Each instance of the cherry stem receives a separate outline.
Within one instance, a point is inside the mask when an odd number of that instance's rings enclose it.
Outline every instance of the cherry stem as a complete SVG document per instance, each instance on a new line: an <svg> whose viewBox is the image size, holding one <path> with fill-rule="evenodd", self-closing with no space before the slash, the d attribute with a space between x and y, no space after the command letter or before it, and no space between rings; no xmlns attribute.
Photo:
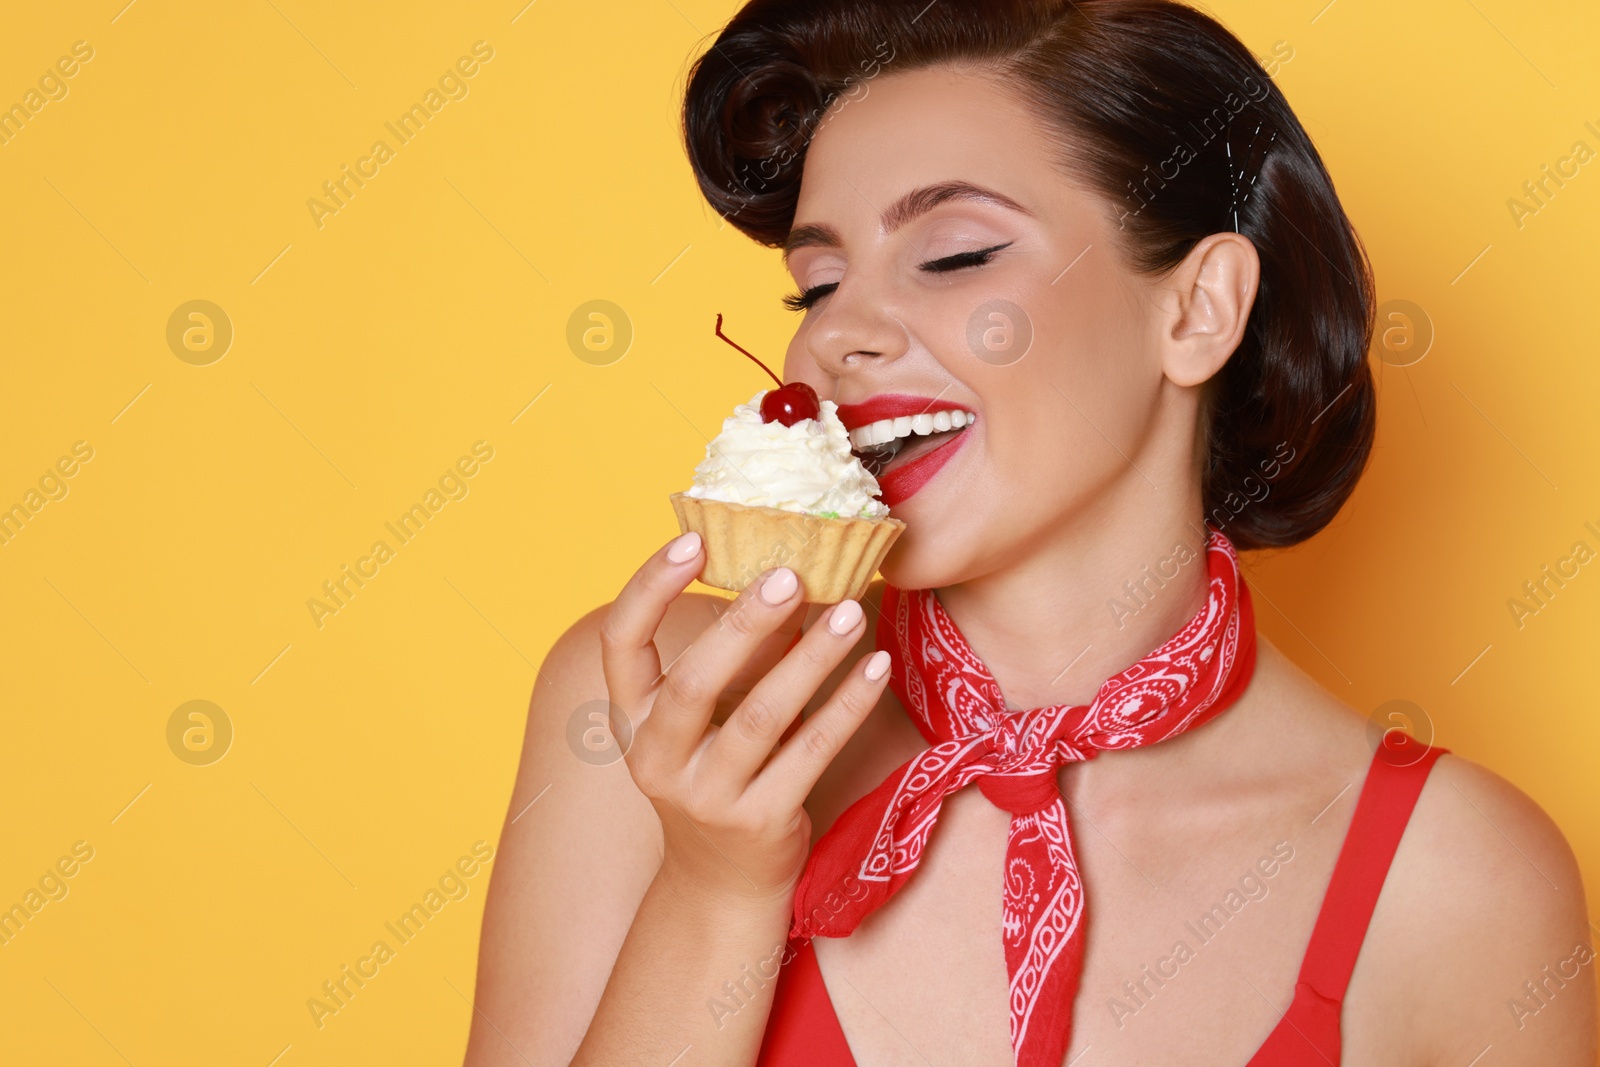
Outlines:
<svg viewBox="0 0 1600 1067"><path fill-rule="evenodd" d="M722 325L723 315L719 312L717 315L715 332L717 336L747 356L769 374L781 389L784 383L763 363L759 359L722 333Z"/></svg>

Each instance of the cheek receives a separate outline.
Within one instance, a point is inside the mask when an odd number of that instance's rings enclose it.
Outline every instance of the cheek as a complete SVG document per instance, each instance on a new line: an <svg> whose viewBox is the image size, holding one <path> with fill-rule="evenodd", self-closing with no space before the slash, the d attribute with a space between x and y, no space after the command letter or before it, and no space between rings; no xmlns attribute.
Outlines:
<svg viewBox="0 0 1600 1067"><path fill-rule="evenodd" d="M1159 379L1141 356L1138 321L1115 288L1086 277L1078 288L1062 290L1047 287L1029 298L1034 338L1027 355L1011 366L985 370L980 388L986 408L997 415L990 428L1000 477L1012 485L1024 485L1059 501L1128 468L1152 417Z"/></svg>

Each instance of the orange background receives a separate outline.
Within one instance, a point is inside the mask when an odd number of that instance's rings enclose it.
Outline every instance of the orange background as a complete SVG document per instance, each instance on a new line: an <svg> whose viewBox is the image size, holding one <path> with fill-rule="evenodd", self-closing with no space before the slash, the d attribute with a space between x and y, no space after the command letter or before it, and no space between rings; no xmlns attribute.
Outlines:
<svg viewBox="0 0 1600 1067"><path fill-rule="evenodd" d="M686 67L735 5L684 0L589 4L324 5L288 0L232 5L111 1L17 7L0 36L0 105L21 101L79 40L93 50L0 146L4 383L0 396L0 507L40 505L0 548L0 636L7 663L0 906L22 901L80 840L93 852L0 950L0 1060L22 1063L456 1063L465 1042L486 870L471 853L498 846L536 666L565 626L615 593L640 562L678 530L666 497L684 486L721 420L765 379L711 334L716 312L752 352L781 354L795 321L778 303L792 286L777 258L719 221L697 195L675 125ZM1276 75L1322 152L1376 265L1381 300L1414 304L1410 323L1386 317L1378 440L1369 471L1340 519L1307 545L1246 560L1263 632L1343 700L1365 713L1398 698L1420 706L1440 743L1507 776L1554 815L1582 859L1593 911L1600 880L1596 779L1600 563L1589 563L1520 627L1507 603L1582 540L1600 550L1592 314L1600 215L1600 163L1588 160L1520 226L1507 202L1583 142L1600 150L1594 6L1486 1L1392 5L1259 0L1214 6L1259 57L1285 52ZM339 1012L318 1020L306 1004L433 889L440 906ZM594 299L617 304L632 340L611 362L578 359L567 335L574 310ZM465 58L473 69L403 145L385 129ZM168 344L175 310L209 300L233 329L225 352L218 334ZM306 604L349 565L370 578L320 625ZM306 204L349 167L367 166L366 182L320 222ZM385 527L434 489L437 513L404 543ZM66 478L47 477L80 440L93 454ZM362 165L376 139L391 140L392 158ZM393 556L361 563L380 538Z"/></svg>

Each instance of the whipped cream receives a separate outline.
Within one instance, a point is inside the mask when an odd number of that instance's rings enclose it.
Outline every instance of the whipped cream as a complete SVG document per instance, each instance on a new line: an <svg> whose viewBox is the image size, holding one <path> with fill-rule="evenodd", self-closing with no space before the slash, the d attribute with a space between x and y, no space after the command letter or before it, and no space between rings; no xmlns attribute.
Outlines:
<svg viewBox="0 0 1600 1067"><path fill-rule="evenodd" d="M881 491L877 481L852 453L849 434L838 417L834 401L820 400L821 416L788 426L778 422L763 422L760 407L767 390L761 391L724 421L722 431L707 446L706 458L697 466L688 496L752 506L765 506L796 512L847 518L883 518L890 509L876 498Z"/></svg>

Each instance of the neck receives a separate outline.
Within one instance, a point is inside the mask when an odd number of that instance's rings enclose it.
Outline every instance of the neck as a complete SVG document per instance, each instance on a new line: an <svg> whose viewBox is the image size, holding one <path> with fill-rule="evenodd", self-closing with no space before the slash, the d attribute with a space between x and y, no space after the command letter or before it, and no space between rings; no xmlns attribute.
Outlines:
<svg viewBox="0 0 1600 1067"><path fill-rule="evenodd" d="M937 591L942 606L998 682L1010 708L1025 709L1060 703L1088 704L1105 680L1152 652L1178 631L1204 604L1208 586L1204 531L1198 501L1164 503L1153 516L1145 499L1141 511L1118 516L1094 515L1052 529L1050 541L1011 565Z"/></svg>

